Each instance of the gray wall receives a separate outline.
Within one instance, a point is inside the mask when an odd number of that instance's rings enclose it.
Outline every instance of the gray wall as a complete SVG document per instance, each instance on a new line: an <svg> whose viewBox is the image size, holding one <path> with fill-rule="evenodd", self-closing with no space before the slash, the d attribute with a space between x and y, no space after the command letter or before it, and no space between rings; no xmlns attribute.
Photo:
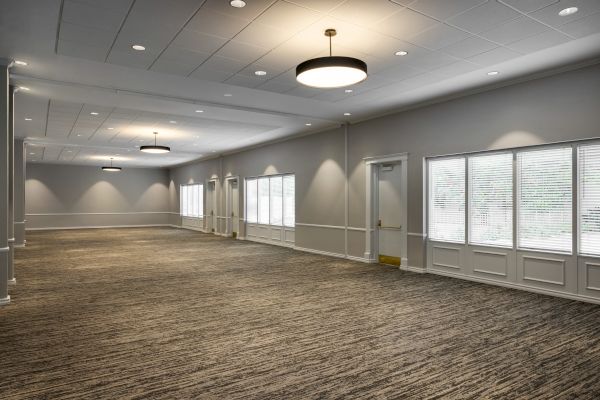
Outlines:
<svg viewBox="0 0 600 400"><path fill-rule="evenodd" d="M494 90L359 123L349 127L348 142L349 227L365 227L365 174L364 157L408 152L408 230L411 234L408 239L408 260L410 266L421 267L425 265L423 227L423 158L429 156L492 149L497 149L596 137L600 136L600 66L596 65L581 69ZM297 213L296 246L344 255L345 237L343 229L303 226L307 224L327 225L343 227L345 218L344 199L344 135L342 128L275 144L171 170L170 201L172 211L177 213L179 205L177 186L191 180L204 181L213 176L223 177L230 175L243 177L271 173L292 172L296 174L296 205ZM362 257L364 253L365 232L353 230L348 232L348 256Z"/></svg>
<svg viewBox="0 0 600 400"><path fill-rule="evenodd" d="M26 174L26 209L27 229L63 227L127 226L136 225L163 225L169 223L169 209L168 170L156 169L125 168L119 173L107 173L96 167L39 164L28 163Z"/></svg>

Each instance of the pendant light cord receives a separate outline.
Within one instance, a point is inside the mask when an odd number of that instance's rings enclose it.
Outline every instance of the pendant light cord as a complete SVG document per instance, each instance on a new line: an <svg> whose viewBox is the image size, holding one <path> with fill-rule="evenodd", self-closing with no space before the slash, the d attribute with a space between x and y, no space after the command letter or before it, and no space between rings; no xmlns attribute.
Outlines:
<svg viewBox="0 0 600 400"><path fill-rule="evenodd" d="M330 58L332 55L332 36L329 36L329 42Z"/></svg>

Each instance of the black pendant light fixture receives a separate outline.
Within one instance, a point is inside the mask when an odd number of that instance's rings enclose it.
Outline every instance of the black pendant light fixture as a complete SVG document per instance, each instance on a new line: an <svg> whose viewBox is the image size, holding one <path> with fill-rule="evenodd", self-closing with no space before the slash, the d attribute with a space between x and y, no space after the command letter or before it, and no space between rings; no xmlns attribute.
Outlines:
<svg viewBox="0 0 600 400"><path fill-rule="evenodd" d="M166 146L161 146L157 145L157 138L158 132L152 132L155 136L155 141L154 145L145 145L140 147L140 151L148 153L157 154L167 153L170 152L170 147Z"/></svg>
<svg viewBox="0 0 600 400"><path fill-rule="evenodd" d="M297 81L307 86L319 88L336 88L348 86L361 82L367 78L367 64L361 60L352 57L332 56L331 38L337 34L336 29L326 29L325 36L329 37L329 45L330 55L327 57L322 57L308 60L298 65L296 69L296 77Z"/></svg>
<svg viewBox="0 0 600 400"><path fill-rule="evenodd" d="M110 172L119 172L123 169L120 167L113 166L113 158L110 158L110 166L104 166L101 168L103 171Z"/></svg>

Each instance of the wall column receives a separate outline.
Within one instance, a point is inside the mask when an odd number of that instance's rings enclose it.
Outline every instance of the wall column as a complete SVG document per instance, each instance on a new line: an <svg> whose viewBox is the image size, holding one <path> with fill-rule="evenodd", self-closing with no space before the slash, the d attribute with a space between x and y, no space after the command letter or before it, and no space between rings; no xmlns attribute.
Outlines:
<svg viewBox="0 0 600 400"><path fill-rule="evenodd" d="M0 59L0 305L4 305L10 303L10 297L8 294L8 255L9 257L8 236L8 158L9 114L9 69L12 63L11 60L4 59Z"/></svg>
<svg viewBox="0 0 600 400"><path fill-rule="evenodd" d="M14 234L15 240L14 247L24 247L26 242L25 237L25 190L26 168L26 145L23 139L16 139L14 143L14 216Z"/></svg>
<svg viewBox="0 0 600 400"><path fill-rule="evenodd" d="M14 104L15 86L9 86L9 103L8 146L8 245L9 249L8 258L8 285L16 284L16 280L14 272L14 244L15 240L14 233Z"/></svg>

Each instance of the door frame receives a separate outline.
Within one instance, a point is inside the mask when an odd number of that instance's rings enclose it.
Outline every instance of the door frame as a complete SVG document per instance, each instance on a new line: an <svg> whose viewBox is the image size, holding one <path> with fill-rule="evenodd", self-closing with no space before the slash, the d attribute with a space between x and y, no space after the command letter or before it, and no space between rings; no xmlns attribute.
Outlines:
<svg viewBox="0 0 600 400"><path fill-rule="evenodd" d="M205 218L204 227L205 232L209 233L218 234L218 199L217 195L218 185L219 178L212 178L207 180L206 185L206 189L204 190L205 196L205 208L207 207L208 201L210 184L214 182L214 193L212 194L213 198L211 199L214 215L209 215ZM208 218L210 218L212 227L211 226L212 231L208 230L207 224Z"/></svg>
<svg viewBox="0 0 600 400"><path fill-rule="evenodd" d="M229 213L234 210L230 210L230 202L233 200L232 195L232 191L230 185L230 181L236 180L238 187L238 205L237 207L238 225L241 225L240 216L240 179L238 175L234 176L228 176L224 178L225 188L225 236L232 237L232 231L230 231L230 227L229 223L232 223L231 227L233 228L233 222L232 218ZM239 228L237 234L239 238Z"/></svg>
<svg viewBox="0 0 600 400"><path fill-rule="evenodd" d="M407 251L407 239L408 235L407 216L407 209L408 153L397 153L388 155L368 157L364 158L366 172L365 173L366 194L365 233L365 249L364 258L372 263L378 262L379 252L378 231L375 226L376 214L378 211L378 181L379 175L378 170L380 165L391 163L401 164L402 171L401 178L401 210L402 214L401 253L401 263L400 268L407 267L408 262Z"/></svg>

